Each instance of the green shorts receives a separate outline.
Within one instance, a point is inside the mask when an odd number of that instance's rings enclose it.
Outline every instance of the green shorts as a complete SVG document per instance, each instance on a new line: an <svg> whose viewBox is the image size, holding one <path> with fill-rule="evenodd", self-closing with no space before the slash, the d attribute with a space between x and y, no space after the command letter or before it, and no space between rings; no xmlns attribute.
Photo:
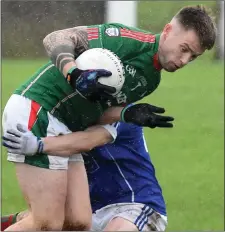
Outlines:
<svg viewBox="0 0 225 232"><path fill-rule="evenodd" d="M2 118L3 128L4 132L11 128L16 128L16 125L19 123L25 126L30 130L37 136L41 137L52 136L56 136L71 133L67 126L65 125L40 106L38 103L29 99L19 95L13 94L8 101L5 107ZM27 156L16 154L8 153L8 161L23 163L38 167L50 169L68 169L68 161L74 161L83 162L83 158L81 154L75 154L69 157L51 156L44 153L32 156Z"/></svg>

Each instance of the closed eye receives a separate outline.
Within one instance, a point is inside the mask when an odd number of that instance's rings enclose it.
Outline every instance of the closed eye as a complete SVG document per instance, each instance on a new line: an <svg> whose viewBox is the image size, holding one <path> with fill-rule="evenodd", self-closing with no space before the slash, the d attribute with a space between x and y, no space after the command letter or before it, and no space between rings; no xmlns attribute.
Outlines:
<svg viewBox="0 0 225 232"><path fill-rule="evenodd" d="M188 48L184 47L181 47L181 51L185 53L189 51Z"/></svg>

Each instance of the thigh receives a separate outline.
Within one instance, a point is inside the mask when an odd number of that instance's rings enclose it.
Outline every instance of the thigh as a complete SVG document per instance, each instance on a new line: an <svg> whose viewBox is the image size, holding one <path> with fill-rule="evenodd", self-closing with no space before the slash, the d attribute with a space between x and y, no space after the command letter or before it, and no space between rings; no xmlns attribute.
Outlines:
<svg viewBox="0 0 225 232"><path fill-rule="evenodd" d="M141 210L142 204L134 203L117 203L119 204L114 204L108 205L96 211L93 215L93 230L98 227L100 230L109 231L138 231L138 227L135 224L136 219L138 218L141 213Z"/></svg>
<svg viewBox="0 0 225 232"><path fill-rule="evenodd" d="M156 230L166 228L162 226L162 222L159 218L161 215L154 211L150 206L139 203L119 203L115 204L109 205L100 209L95 212L94 217L94 222L96 222L101 226L101 230L110 231L121 231L125 230L140 231L144 230L145 231L149 231ZM158 218L156 221L156 214Z"/></svg>
<svg viewBox="0 0 225 232"><path fill-rule="evenodd" d="M104 229L104 231L138 231L138 229L134 223L128 220L118 216L119 217L116 217L110 221Z"/></svg>
<svg viewBox="0 0 225 232"><path fill-rule="evenodd" d="M26 200L29 206L31 214L35 221L42 223L44 221L51 221L53 224L52 220L56 221L63 222L64 218L64 214L65 204L67 189L67 170L52 170L40 168L32 166L26 164L16 163L16 174L18 179L19 185Z"/></svg>
<svg viewBox="0 0 225 232"><path fill-rule="evenodd" d="M80 224L82 228L82 224L87 230L89 226L90 228L92 214L90 202L89 189L86 171L85 169L84 162L69 162L68 173L67 199L66 200L66 222L72 225L74 227L73 228Z"/></svg>
<svg viewBox="0 0 225 232"><path fill-rule="evenodd" d="M112 219L107 225L107 226L105 230L106 232L109 227L111 231L114 230L121 231L125 230L140 231L164 231L166 227L167 223L167 217L160 214L152 209L150 206L138 203L134 204L126 204L119 206L118 211L119 211Z"/></svg>

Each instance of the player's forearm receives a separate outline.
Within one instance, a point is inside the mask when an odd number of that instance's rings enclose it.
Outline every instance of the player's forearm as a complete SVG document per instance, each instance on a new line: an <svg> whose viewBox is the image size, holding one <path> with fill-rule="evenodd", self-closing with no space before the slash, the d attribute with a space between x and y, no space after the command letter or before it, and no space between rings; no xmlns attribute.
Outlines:
<svg viewBox="0 0 225 232"><path fill-rule="evenodd" d="M65 77L70 69L75 66L74 55L78 56L80 54L86 50L88 49L88 36L87 27L85 26L79 26L81 27L77 27L56 31L55 31L49 34L44 38L43 43L47 53L50 58L55 66L62 72Z"/></svg>
<svg viewBox="0 0 225 232"><path fill-rule="evenodd" d="M111 107L105 111L99 120L99 124L103 125L107 124L111 124L113 123L121 120L121 112L123 108L124 107Z"/></svg>
<svg viewBox="0 0 225 232"><path fill-rule="evenodd" d="M48 153L50 155L63 156L67 156L72 155L78 153L85 152L89 151L98 146L100 146L108 143L112 141L113 139L111 135L107 130L102 127L95 127L94 129L90 129L86 131L80 132L76 132L65 135L54 137L47 137L43 138L44 145L44 149L43 151L44 153Z"/></svg>

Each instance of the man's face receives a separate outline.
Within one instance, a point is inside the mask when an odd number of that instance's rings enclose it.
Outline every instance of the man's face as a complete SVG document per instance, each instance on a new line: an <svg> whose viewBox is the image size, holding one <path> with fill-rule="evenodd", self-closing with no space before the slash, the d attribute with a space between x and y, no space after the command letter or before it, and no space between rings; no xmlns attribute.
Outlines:
<svg viewBox="0 0 225 232"><path fill-rule="evenodd" d="M169 72L173 72L180 68L184 67L187 64L195 59L204 52L200 47L199 38L194 30L186 30L179 24L177 22L166 25L160 39L159 52L159 60L162 66L165 70Z"/></svg>

